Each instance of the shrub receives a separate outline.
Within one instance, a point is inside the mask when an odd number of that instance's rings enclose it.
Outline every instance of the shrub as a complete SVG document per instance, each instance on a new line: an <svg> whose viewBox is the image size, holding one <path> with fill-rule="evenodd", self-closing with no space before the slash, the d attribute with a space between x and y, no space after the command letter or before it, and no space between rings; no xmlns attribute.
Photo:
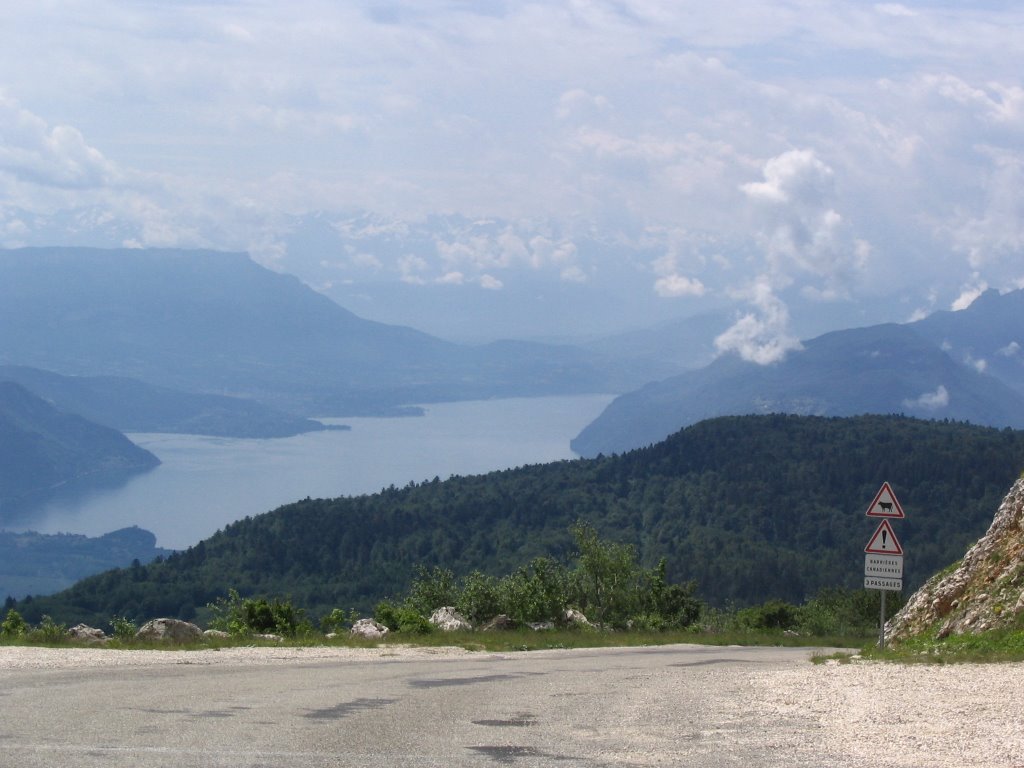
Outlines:
<svg viewBox="0 0 1024 768"><path fill-rule="evenodd" d="M351 609L348 613L339 608L334 608L330 613L321 619L321 629L326 634L334 632L338 633L342 630L353 625L361 617L355 609Z"/></svg>
<svg viewBox="0 0 1024 768"><path fill-rule="evenodd" d="M29 628L28 624L14 608L9 608L3 621L0 625L0 636L8 638L18 638L22 637L28 632Z"/></svg>
<svg viewBox="0 0 1024 768"><path fill-rule="evenodd" d="M211 628L228 632L233 635L243 635L255 633L275 633L291 637L312 629L302 616L303 612L294 608L290 601L268 600L264 598L241 598L236 589L229 589L227 598L220 598L207 606L211 610L212 617L209 623Z"/></svg>
<svg viewBox="0 0 1024 768"><path fill-rule="evenodd" d="M374 613L374 619L394 632L409 634L427 634L434 631L435 627L419 611L409 600L402 604L397 604L387 600L379 602Z"/></svg>
<svg viewBox="0 0 1024 768"><path fill-rule="evenodd" d="M421 615L428 615L438 608L445 606L452 606L456 604L459 594L454 574L451 570L438 567L429 570L423 566L417 566L416 575L411 583L408 596L406 601Z"/></svg>
<svg viewBox="0 0 1024 768"><path fill-rule="evenodd" d="M56 623L47 615L43 615L39 624L28 633L28 637L34 642L46 644L55 644L68 640L68 634L66 625Z"/></svg>
<svg viewBox="0 0 1024 768"><path fill-rule="evenodd" d="M537 557L527 566L518 569L501 580L498 585L498 594L501 611L518 623L560 620L563 611L569 600L569 575L566 568L549 557Z"/></svg>
<svg viewBox="0 0 1024 768"><path fill-rule="evenodd" d="M880 592L876 590L835 588L822 590L800 608L799 627L802 632L813 635L869 635L877 631L880 612ZM905 601L902 595L889 593L887 597L887 618L900 609Z"/></svg>
<svg viewBox="0 0 1024 768"><path fill-rule="evenodd" d="M578 603L585 614L598 625L625 626L630 617L639 613L639 582L643 574L636 561L636 550L630 545L601 540L592 526L578 521L571 530L578 550Z"/></svg>
<svg viewBox="0 0 1024 768"><path fill-rule="evenodd" d="M122 616L113 616L110 621L113 638L123 641L133 640L138 629L136 623L130 619Z"/></svg>
<svg viewBox="0 0 1024 768"><path fill-rule="evenodd" d="M478 571L473 571L464 579L462 587L454 604L458 611L472 623L477 624L486 621L503 612L499 584L495 578L484 574Z"/></svg>
<svg viewBox="0 0 1024 768"><path fill-rule="evenodd" d="M745 629L756 629L760 630L771 629L791 630L797 626L800 616L800 608L780 600L772 600L761 605L748 608L738 611L736 615L736 622L739 627Z"/></svg>

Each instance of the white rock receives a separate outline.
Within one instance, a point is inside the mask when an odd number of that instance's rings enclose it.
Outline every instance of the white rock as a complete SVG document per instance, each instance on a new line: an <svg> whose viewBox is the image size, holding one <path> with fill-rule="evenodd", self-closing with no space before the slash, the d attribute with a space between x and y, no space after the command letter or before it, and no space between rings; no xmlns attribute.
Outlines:
<svg viewBox="0 0 1024 768"><path fill-rule="evenodd" d="M158 618L148 622L141 627L136 634L137 639L152 641L163 641L179 643L195 642L203 638L203 631L196 625L185 621L168 618Z"/></svg>
<svg viewBox="0 0 1024 768"><path fill-rule="evenodd" d="M465 619L454 607L447 606L438 609L434 611L429 620L431 624L437 626L440 630L448 632L453 631L470 631L473 629L472 624Z"/></svg>
<svg viewBox="0 0 1024 768"><path fill-rule="evenodd" d="M388 634L389 630L387 627L371 618L363 618L355 622L350 631L350 636L371 639L379 639Z"/></svg>
<svg viewBox="0 0 1024 768"><path fill-rule="evenodd" d="M81 623L67 630L69 635L72 639L93 643L101 643L105 642L109 639L102 630Z"/></svg>
<svg viewBox="0 0 1024 768"><path fill-rule="evenodd" d="M565 610L563 616L563 620L566 625L582 627L592 627L594 626L581 611L571 608Z"/></svg>

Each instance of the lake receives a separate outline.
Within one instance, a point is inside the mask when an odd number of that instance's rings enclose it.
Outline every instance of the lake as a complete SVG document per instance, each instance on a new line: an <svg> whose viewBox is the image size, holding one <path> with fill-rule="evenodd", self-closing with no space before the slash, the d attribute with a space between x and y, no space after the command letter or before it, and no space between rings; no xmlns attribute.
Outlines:
<svg viewBox="0 0 1024 768"><path fill-rule="evenodd" d="M162 465L113 489L95 490L45 503L22 527L45 533L68 532L94 536L134 524L154 532L160 547L183 549L209 536L228 523L307 497L322 498L363 494L440 477L477 474L519 466L575 458L568 442L603 410L612 398L604 395L504 399L426 405L423 417L323 419L324 423L349 424L352 431L322 431L281 439L237 439L165 434L131 434L132 440L157 455Z"/></svg>

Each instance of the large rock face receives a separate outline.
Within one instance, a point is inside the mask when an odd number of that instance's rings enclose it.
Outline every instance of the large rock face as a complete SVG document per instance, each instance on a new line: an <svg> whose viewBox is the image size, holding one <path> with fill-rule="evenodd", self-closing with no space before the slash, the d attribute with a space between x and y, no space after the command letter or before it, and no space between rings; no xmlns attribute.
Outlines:
<svg viewBox="0 0 1024 768"><path fill-rule="evenodd" d="M887 624L887 634L896 642L935 629L939 637L955 634L984 631L1014 624L1024 609L1024 476L1021 476L1003 500L987 533L972 547L954 570L938 574L927 582Z"/></svg>

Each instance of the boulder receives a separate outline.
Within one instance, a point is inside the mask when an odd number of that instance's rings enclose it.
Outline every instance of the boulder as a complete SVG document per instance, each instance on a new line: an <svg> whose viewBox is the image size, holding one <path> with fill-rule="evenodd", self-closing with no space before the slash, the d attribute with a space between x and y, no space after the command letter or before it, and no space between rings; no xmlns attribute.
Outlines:
<svg viewBox="0 0 1024 768"><path fill-rule="evenodd" d="M81 623L69 629L68 634L72 639L89 643L106 643L109 639L102 630Z"/></svg>
<svg viewBox="0 0 1024 768"><path fill-rule="evenodd" d="M158 618L148 622L141 627L136 634L136 639L148 641L182 643L197 642L203 638L203 631L196 625L182 620L167 618Z"/></svg>
<svg viewBox="0 0 1024 768"><path fill-rule="evenodd" d="M220 630L212 629L208 629L203 632L203 636L208 639L215 639L219 640L228 639L231 637L230 633Z"/></svg>
<svg viewBox="0 0 1024 768"><path fill-rule="evenodd" d="M545 621L541 622L537 622L527 623L527 626L531 629L535 631L546 631L555 629L555 624L550 621Z"/></svg>
<svg viewBox="0 0 1024 768"><path fill-rule="evenodd" d="M449 606L445 606L434 611L429 619L430 623L442 631L448 632L455 631L472 631L472 624L468 621L453 607Z"/></svg>
<svg viewBox="0 0 1024 768"><path fill-rule="evenodd" d="M387 627L371 618L363 618L355 622L350 631L350 636L355 637L361 637L367 639L380 639L387 635L389 631Z"/></svg>
<svg viewBox="0 0 1024 768"><path fill-rule="evenodd" d="M255 639L273 642L282 642L284 638L280 635L272 633L256 633L251 636Z"/></svg>
<svg viewBox="0 0 1024 768"><path fill-rule="evenodd" d="M580 628L594 628L594 626L581 611L570 608L564 611L562 619L565 625Z"/></svg>

